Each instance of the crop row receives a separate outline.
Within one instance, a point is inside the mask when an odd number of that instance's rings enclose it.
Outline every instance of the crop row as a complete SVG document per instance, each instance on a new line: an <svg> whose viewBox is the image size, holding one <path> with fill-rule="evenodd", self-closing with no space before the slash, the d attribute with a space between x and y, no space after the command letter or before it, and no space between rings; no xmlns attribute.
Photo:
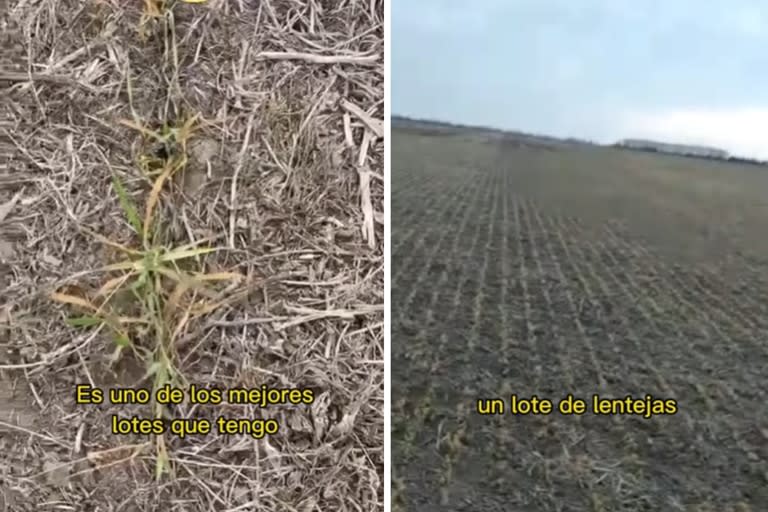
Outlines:
<svg viewBox="0 0 768 512"><path fill-rule="evenodd" d="M542 208L515 189L514 175L500 164L445 177L436 170L419 174L403 197L393 197L393 435L395 472L403 483L403 502L415 507L440 501L444 506L496 495L500 503L546 504L549 496L534 485L527 490L505 486L511 475L545 477L550 487L574 488L575 495L589 503L667 506L674 497L654 500L647 493L669 476L670 467L684 474L686 466L717 457L727 470L739 475L741 484L714 481L702 492L737 502L767 474L756 430L766 413L747 414L760 408L760 377L768 361L765 337L766 320L756 296L748 295L735 302L733 286L707 270L673 267L646 245L634 239L618 222L590 227L577 218ZM566 395L643 396L678 399L679 414L647 421L625 416L592 416L520 418L479 416L474 410L476 398L507 397L512 393L560 399ZM603 477L600 469L612 464L611 478L622 485L588 488ZM651 465L661 446L675 455L664 465Z"/></svg>

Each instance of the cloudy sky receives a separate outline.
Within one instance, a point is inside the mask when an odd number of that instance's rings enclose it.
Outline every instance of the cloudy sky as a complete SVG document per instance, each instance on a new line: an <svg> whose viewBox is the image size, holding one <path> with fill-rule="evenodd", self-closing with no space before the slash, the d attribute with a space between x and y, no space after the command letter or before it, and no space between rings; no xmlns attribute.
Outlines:
<svg viewBox="0 0 768 512"><path fill-rule="evenodd" d="M670 142L714 145L743 156L768 158L768 3L761 0L423 0L392 0L391 48L392 113L402 115L484 125L550 135L585 138L608 143L624 137L653 138Z"/></svg>

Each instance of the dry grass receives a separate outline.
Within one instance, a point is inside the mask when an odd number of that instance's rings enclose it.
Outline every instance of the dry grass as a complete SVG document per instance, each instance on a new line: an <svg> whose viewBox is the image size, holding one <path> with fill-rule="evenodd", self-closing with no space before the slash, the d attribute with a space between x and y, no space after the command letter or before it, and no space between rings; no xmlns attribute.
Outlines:
<svg viewBox="0 0 768 512"><path fill-rule="evenodd" d="M0 396L7 397L0 406L0 510L383 510L383 176L383 1L209 0L204 3L98 0L1 0L0 119ZM117 359L107 330L92 326L76 329L65 323L73 311L50 300L51 291L90 298L104 285L104 275L94 271L125 259L117 244L155 255L204 241L220 249L194 259L186 270L244 277L207 297L223 298L192 321L174 318L168 364L189 382L200 386L312 388L317 400L310 406L176 405L166 412L174 417L276 418L281 425L278 434L257 441L248 436L165 436L170 474L155 480L156 440L143 436L120 437L109 433L111 415L152 417L146 406L77 406L73 386L81 382L103 387L152 386L147 370L157 352L124 350ZM121 303L121 314L144 311L136 300ZM135 343L151 349L146 332L137 331ZM135 232L153 219L153 235ZM168 299L160 279L153 293ZM126 197L140 214L130 215ZM196 130L182 129L194 117Z"/></svg>

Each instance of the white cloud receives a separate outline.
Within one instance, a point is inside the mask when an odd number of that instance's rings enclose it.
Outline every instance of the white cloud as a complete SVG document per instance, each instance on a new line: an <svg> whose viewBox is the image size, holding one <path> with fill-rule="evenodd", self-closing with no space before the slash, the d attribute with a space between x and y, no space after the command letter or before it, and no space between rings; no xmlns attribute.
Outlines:
<svg viewBox="0 0 768 512"><path fill-rule="evenodd" d="M704 145L718 147L738 156L764 159L768 159L768 108L718 109L697 109L674 110L651 113L630 112L625 117L621 131L621 138L645 138L674 143Z"/></svg>

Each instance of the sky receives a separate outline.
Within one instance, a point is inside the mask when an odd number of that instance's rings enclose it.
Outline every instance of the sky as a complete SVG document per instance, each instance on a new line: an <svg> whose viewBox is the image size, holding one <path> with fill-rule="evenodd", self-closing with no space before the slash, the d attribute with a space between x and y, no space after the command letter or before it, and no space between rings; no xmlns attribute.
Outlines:
<svg viewBox="0 0 768 512"><path fill-rule="evenodd" d="M768 2L761 0L409 0L391 0L391 111L396 115L480 125L562 137L575 137L609 144L623 138L648 138L666 142L715 146L739 156L768 159Z"/></svg>

